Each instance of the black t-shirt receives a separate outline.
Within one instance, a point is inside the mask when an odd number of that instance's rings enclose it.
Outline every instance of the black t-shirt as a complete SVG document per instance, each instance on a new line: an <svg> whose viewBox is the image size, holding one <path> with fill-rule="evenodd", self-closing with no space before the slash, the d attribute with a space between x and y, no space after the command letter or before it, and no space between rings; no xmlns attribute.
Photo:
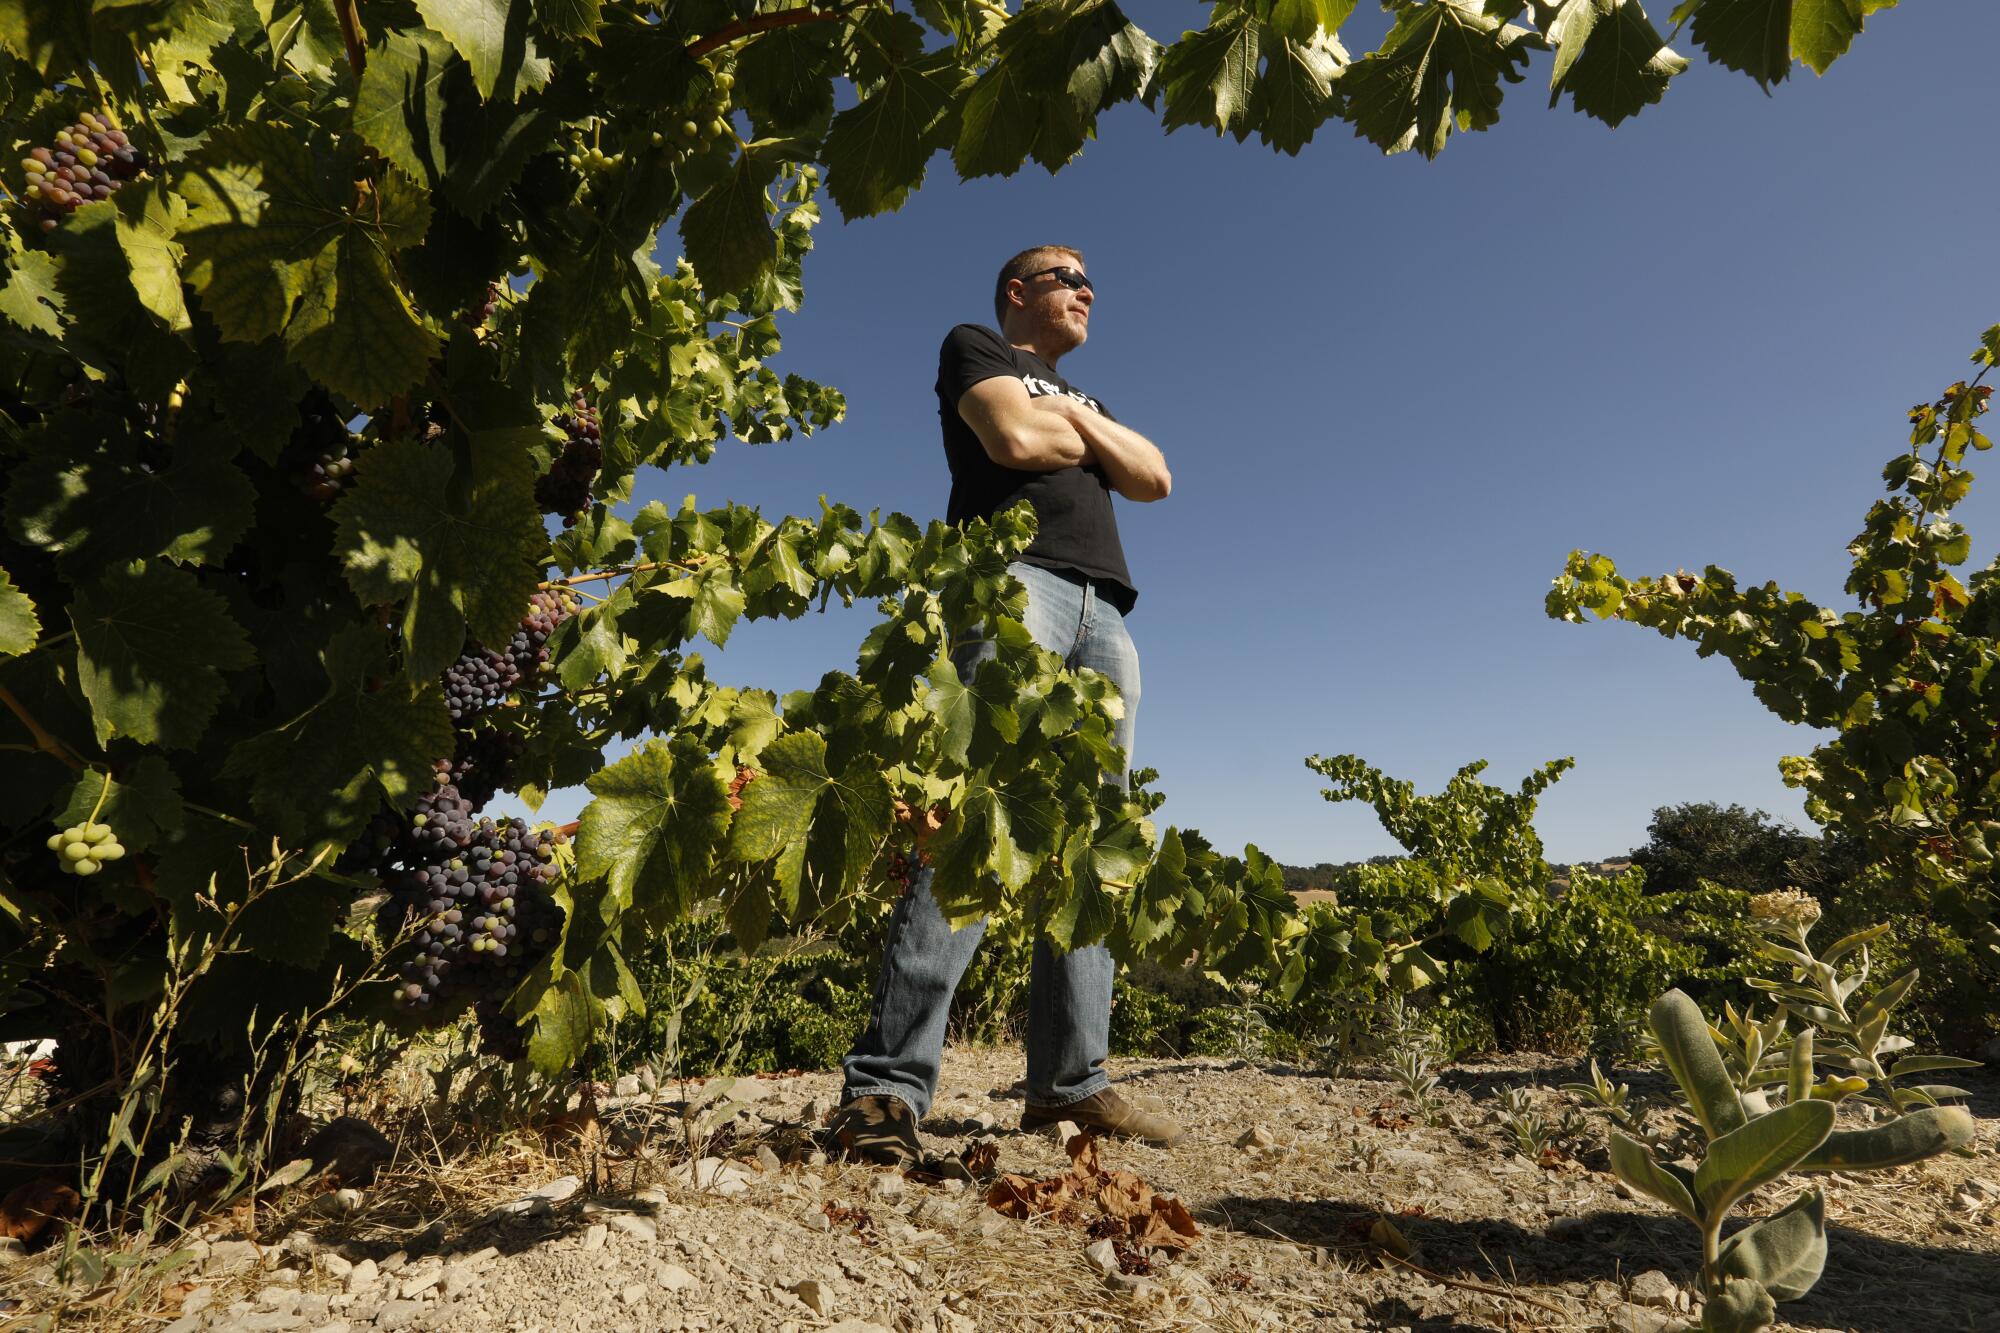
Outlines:
<svg viewBox="0 0 2000 1333"><path fill-rule="evenodd" d="M942 344L937 385L944 444L952 479L947 522L989 517L1027 499L1038 516L1037 537L1019 559L1041 567L1078 574L1105 586L1100 591L1123 612L1129 612L1138 595L1127 569L1112 504L1110 482L1096 465L1073 466L1049 472L1012 469L994 461L957 409L963 394L976 383L995 377L1019 378L1032 397L1063 392L1110 418L1110 412L1096 399L1073 388L1038 356L1011 346L989 327L964 323L952 329Z"/></svg>

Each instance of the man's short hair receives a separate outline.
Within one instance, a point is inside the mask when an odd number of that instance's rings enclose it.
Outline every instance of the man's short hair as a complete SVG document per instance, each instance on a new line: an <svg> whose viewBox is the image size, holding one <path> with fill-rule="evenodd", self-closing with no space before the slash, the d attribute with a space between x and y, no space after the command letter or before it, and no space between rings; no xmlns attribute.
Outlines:
<svg viewBox="0 0 2000 1333"><path fill-rule="evenodd" d="M1025 278L1028 274L1049 266L1041 261L1050 254L1069 256L1080 264L1085 262L1082 252L1074 247L1059 245L1040 245L1021 251L1008 260L1000 270L995 289L994 305L997 323L1004 330L1005 314L1008 308L1007 285L1012 280Z"/></svg>

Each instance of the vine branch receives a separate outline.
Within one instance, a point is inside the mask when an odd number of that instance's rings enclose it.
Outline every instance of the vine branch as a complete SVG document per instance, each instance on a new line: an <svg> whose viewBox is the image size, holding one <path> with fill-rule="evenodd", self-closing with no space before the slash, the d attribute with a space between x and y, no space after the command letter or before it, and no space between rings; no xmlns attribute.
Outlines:
<svg viewBox="0 0 2000 1333"><path fill-rule="evenodd" d="M689 44L684 50L689 56L697 58L743 38L764 32L811 23L840 21L854 10L865 6L875 0L857 0L857 3L826 9L805 8L753 16L727 25Z"/></svg>
<svg viewBox="0 0 2000 1333"><path fill-rule="evenodd" d="M73 770L82 771L86 766L62 741L44 729L20 701L5 686L0 686L0 704L4 704L20 720L34 741L37 749L53 756Z"/></svg>
<svg viewBox="0 0 2000 1333"><path fill-rule="evenodd" d="M334 8L338 17L349 64L358 81L365 68L365 48L363 44L358 13L359 0L334 0Z"/></svg>

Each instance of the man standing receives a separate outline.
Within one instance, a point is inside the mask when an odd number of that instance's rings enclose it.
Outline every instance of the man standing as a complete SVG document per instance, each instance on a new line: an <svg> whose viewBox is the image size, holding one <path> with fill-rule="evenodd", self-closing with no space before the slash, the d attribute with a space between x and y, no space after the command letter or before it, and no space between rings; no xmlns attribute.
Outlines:
<svg viewBox="0 0 2000 1333"><path fill-rule="evenodd" d="M1026 499L1038 514L1038 536L1008 570L1027 587L1026 627L1039 645L1063 656L1067 667L1096 669L1118 685L1125 707L1114 738L1130 760L1140 687L1138 659L1123 622L1138 597L1122 552L1110 493L1143 503L1167 498L1172 480L1160 450L1058 375L1057 362L1086 341L1095 292L1079 251L1042 245L1015 255L1000 270L994 300L1000 332L970 324L955 327L943 342L936 388L952 485L946 519L986 518ZM927 868L918 873L892 915L869 1024L844 1062L843 1102L829 1124L847 1155L880 1164L911 1165L921 1157L917 1128L935 1093L950 1001L984 931L984 921L953 931L936 904ZM1179 1126L1125 1103L1104 1075L1115 964L1101 944L1058 955L1044 938L1034 945L1026 1042L1028 1103L1020 1124L1027 1130L1069 1119L1081 1127L1167 1146L1181 1138ZM992 644L972 642L953 655L962 678L996 652Z"/></svg>

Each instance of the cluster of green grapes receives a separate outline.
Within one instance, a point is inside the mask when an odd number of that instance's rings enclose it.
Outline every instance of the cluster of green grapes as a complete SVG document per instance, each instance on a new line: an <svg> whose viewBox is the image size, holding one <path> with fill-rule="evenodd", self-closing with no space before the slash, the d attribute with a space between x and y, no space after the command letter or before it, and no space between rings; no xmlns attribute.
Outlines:
<svg viewBox="0 0 2000 1333"><path fill-rule="evenodd" d="M61 870L81 877L96 874L104 863L121 859L126 853L108 824L86 822L69 827L47 839L46 846L57 853Z"/></svg>
<svg viewBox="0 0 2000 1333"><path fill-rule="evenodd" d="M712 74L712 89L704 101L690 111L689 116L674 127L674 136L682 146L692 151L702 149L729 134L730 93L734 85L734 76L725 70ZM655 135L656 143L661 136Z"/></svg>

